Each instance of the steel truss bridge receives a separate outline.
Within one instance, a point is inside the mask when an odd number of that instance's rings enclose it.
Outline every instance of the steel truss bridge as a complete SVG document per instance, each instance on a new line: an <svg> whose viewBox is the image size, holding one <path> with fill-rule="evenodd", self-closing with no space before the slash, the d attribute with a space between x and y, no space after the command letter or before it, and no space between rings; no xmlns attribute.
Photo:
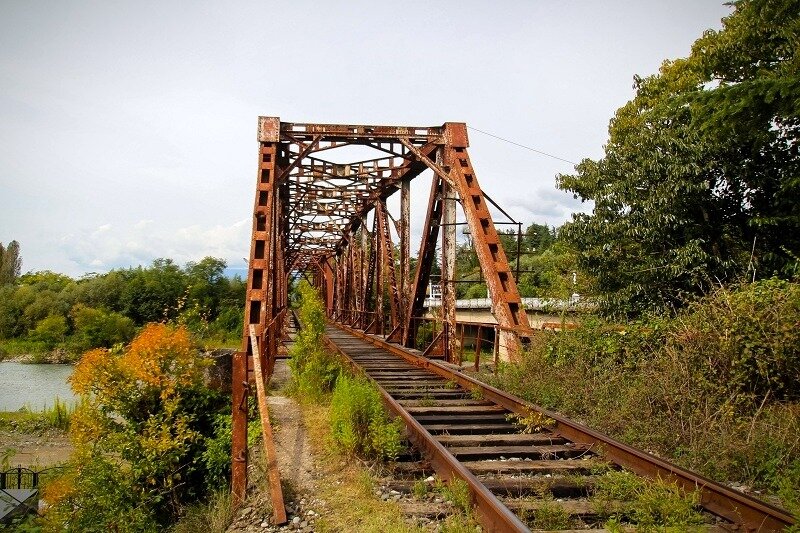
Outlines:
<svg viewBox="0 0 800 533"><path fill-rule="evenodd" d="M505 456L537 458L507 466L516 471L558 472L567 468L586 469L587 459L600 458L642 476L672 480L685 491L699 490L701 507L719 520L708 530L740 531L776 531L796 523L793 517L785 511L652 456L563 417L488 386L443 363L458 360L455 285L457 206L462 210L491 300L494 353L500 358L513 361L532 333L515 281L488 206L494 202L482 191L470 158L466 123L449 122L437 127L342 125L281 122L276 116L258 118L258 165L242 345L232 360L232 493L237 504L246 496L248 397L255 392L259 408L275 523L285 523L286 517L266 401L266 386L291 317L288 300L290 281L303 275L320 290L329 320L324 340L330 349L374 380L388 408L405 423L408 439L425 455L441 478L466 481L480 522L487 531L530 531L514 512L493 491L472 472L503 466ZM432 177L424 223L413 272L410 237L410 183L424 172ZM436 318L424 318L425 297L435 264L440 268L441 299ZM529 417L536 412L554 424L529 434L518 433L508 416ZM387 198L400 191L400 213L393 217L387 208ZM366 150L375 156L343 163L333 154L363 154ZM432 407L417 389L421 382L436 399ZM488 462L467 468L463 458L486 458ZM581 502L558 504L577 512ZM507 485L521 491L519 478ZM392 226L399 240L397 249L392 241Z"/></svg>
<svg viewBox="0 0 800 533"><path fill-rule="evenodd" d="M253 372L259 369L263 379L271 375L286 321L290 278L298 273L308 277L321 292L329 319L364 332L383 335L388 341L415 348L423 321L425 295L435 262L441 267L441 308L435 335L422 348L423 353L451 361L455 352L455 298L456 208L462 209L488 290L497 324L499 353L505 359L513 358L531 332L508 261L489 210L491 199L483 192L468 153L467 124L451 122L435 127L316 124L283 122L277 117L258 117L258 166L242 347L233 362L233 494L243 498L246 486L246 401ZM415 268L411 269L410 195L411 181L428 169L433 175ZM376 157L342 164L326 159L327 152L355 146L372 149ZM393 217L387 208L386 199L400 191L400 213ZM391 225L399 237L398 255L391 237Z"/></svg>

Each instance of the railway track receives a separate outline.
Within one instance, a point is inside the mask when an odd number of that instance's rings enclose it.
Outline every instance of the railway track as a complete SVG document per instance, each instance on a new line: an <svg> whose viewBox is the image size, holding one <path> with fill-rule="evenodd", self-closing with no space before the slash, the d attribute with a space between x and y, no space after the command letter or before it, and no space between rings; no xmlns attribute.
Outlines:
<svg viewBox="0 0 800 533"><path fill-rule="evenodd" d="M589 499L597 476L609 468L622 468L640 476L668 480L687 491L699 491L701 505L710 518L706 530L733 531L779 531L794 523L794 519L788 512L729 488L614 440L552 412L547 411L478 381L441 363L426 358L381 338L339 325L327 325L325 342L360 372L364 373L378 385L385 403L406 425L409 439L444 481L459 479L467 484L480 522L487 531L530 531L528 518L547 507L557 507L581 527L597 526L598 508Z"/></svg>

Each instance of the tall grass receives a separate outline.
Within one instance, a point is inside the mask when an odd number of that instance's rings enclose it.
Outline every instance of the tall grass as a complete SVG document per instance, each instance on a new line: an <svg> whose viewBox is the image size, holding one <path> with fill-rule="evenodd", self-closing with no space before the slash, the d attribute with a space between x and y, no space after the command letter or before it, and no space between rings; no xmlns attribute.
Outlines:
<svg viewBox="0 0 800 533"><path fill-rule="evenodd" d="M331 403L331 431L334 442L344 452L381 460L394 460L404 451L403 426L400 420L391 420L383 405L377 388L365 378L353 377L343 374L337 380Z"/></svg>
<svg viewBox="0 0 800 533"><path fill-rule="evenodd" d="M298 332L291 350L289 365L292 371L292 380L289 388L301 401L320 404L327 401L342 370L337 358L328 352L322 341L325 329L325 319L323 303L315 289L304 281L299 284L300 302L299 315L302 327Z"/></svg>
<svg viewBox="0 0 800 533"><path fill-rule="evenodd" d="M30 405L26 405L18 411L10 412L0 412L0 428L6 428L21 432L38 433L50 428L67 431L70 425L70 421L78 406L77 402L68 402L56 397L51 407L45 405L41 411L35 411Z"/></svg>
<svg viewBox="0 0 800 533"><path fill-rule="evenodd" d="M800 339L800 284L768 280L731 289L721 289L672 318L657 318L619 328L597 319L587 319L579 330L538 333L520 364L504 367L493 383L540 405L566 414L628 443L650 450L721 482L733 482L778 495L790 511L800 513Z"/></svg>
<svg viewBox="0 0 800 533"><path fill-rule="evenodd" d="M224 533L233 520L235 514L231 499L230 491L227 487L211 493L208 501L193 504L185 508L183 516L178 521L171 530L174 533L195 533L201 531L207 533Z"/></svg>
<svg viewBox="0 0 800 533"><path fill-rule="evenodd" d="M45 407L41 413L49 426L54 428L63 430L65 431L69 429L70 421L72 415L77 408L77 402L69 403L61 400L57 396L54 400L52 407Z"/></svg>

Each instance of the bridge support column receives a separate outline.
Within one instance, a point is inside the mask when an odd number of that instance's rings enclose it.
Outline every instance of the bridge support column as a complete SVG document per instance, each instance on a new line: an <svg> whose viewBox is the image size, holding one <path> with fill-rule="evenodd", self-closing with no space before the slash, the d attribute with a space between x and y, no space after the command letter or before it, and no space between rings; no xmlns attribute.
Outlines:
<svg viewBox="0 0 800 533"><path fill-rule="evenodd" d="M442 298L441 302L442 320L442 342L445 360L452 363L460 364L460 357L456 348L455 326L456 322L455 309L455 274L456 236L456 203L455 198L456 192L447 182L443 182L442 195L442 263L441 284Z"/></svg>

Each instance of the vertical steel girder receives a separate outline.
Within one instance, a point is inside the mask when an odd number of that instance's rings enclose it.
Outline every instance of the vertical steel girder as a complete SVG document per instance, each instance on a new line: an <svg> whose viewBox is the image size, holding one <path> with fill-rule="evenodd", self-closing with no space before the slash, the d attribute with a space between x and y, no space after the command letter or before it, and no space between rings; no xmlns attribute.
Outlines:
<svg viewBox="0 0 800 533"><path fill-rule="evenodd" d="M432 180L427 211L415 272L415 278L410 291L411 297L408 304L408 310L405 317L406 323L403 336L403 344L408 347L412 347L415 342L418 329L420 325L416 318L422 316L426 291L430 278L433 263L435 259L436 242L441 221L442 211L442 197L443 181L440 176L435 175Z"/></svg>
<svg viewBox="0 0 800 533"><path fill-rule="evenodd" d="M260 136L258 168L245 308L244 315L244 327L241 350L233 359L232 408L232 493L236 504L242 503L246 495L248 454L247 445L248 394L251 382L261 383L272 373L278 344L283 330L282 319L286 303L287 288L282 245L285 241L283 209L286 198L286 190L277 178L290 164L282 152L274 129ZM279 482L270 484L273 502L281 502L281 509L276 508L275 514L276 520L285 519ZM277 465L271 465L270 478L277 477ZM260 375L249 376L252 369L260 369Z"/></svg>
<svg viewBox="0 0 800 533"><path fill-rule="evenodd" d="M401 318L400 288L396 276L394 256L394 249L391 237L388 213L386 208L385 201L381 200L376 205L375 215L378 221L379 234L375 242L380 241L380 252L382 256L384 279L384 283L389 293L389 298L391 322L390 330L394 331L399 325ZM383 291L383 284L380 288L381 292Z"/></svg>
<svg viewBox="0 0 800 533"><path fill-rule="evenodd" d="M441 220L442 232L441 293L442 343L444 359L449 362L460 363L456 348L455 325L456 321L455 306L456 297L455 288L456 225L456 201L455 197L456 191L448 182L444 180L442 191L442 216ZM437 159L443 157L443 153L437 154Z"/></svg>
<svg viewBox="0 0 800 533"><path fill-rule="evenodd" d="M509 359L513 359L521 348L521 340L530 334L530 325L526 314L521 304L521 299L504 250L488 208L486 201L467 153L467 136L465 124L447 123L445 127L447 136L455 141L445 148L444 161L460 199L469 228L473 236L474 247L491 296L493 311L500 327L500 353Z"/></svg>
<svg viewBox="0 0 800 533"><path fill-rule="evenodd" d="M455 290L456 202L460 204L474 239L475 249L491 295L504 353L510 357L520 349L520 338L531 332L509 265L467 153L468 141L465 123L446 123L440 127L380 126L286 123L275 117L260 117L258 129L258 168L247 284L245 319L241 349L233 358L232 411L233 415L232 490L236 503L244 499L247 485L247 405L255 368L261 368L260 379L269 380L283 334L290 278L310 276L322 295L328 316L357 328L378 332L409 347L415 343L442 226L442 326L439 338L446 357L455 353ZM430 196L415 271L411 279L410 232L410 182L428 168L433 171ZM372 148L380 157L341 165L324 158L326 151L350 145ZM401 215L396 225L399 241L399 270L396 266L386 199L399 190ZM384 328L383 304L388 296L391 326ZM367 215L373 213L373 231L366 229Z"/></svg>

